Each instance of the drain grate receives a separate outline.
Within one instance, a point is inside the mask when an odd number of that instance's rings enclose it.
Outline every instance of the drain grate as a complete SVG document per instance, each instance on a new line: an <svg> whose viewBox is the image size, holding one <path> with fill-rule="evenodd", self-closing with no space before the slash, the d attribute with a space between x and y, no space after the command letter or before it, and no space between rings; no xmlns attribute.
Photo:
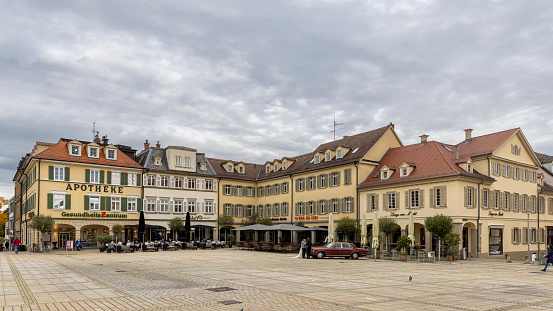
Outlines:
<svg viewBox="0 0 553 311"><path fill-rule="evenodd" d="M223 301L219 301L219 303L226 305L238 304L242 303L242 302L235 300L227 300Z"/></svg>
<svg viewBox="0 0 553 311"><path fill-rule="evenodd" d="M205 290L208 290L214 292L222 292L236 290L236 289L228 287L218 287L216 288L210 288Z"/></svg>

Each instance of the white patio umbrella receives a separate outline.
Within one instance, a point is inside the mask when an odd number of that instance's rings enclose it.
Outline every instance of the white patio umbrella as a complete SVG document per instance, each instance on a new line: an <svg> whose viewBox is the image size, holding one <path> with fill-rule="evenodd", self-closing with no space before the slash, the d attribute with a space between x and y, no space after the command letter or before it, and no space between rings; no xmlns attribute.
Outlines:
<svg viewBox="0 0 553 311"><path fill-rule="evenodd" d="M366 218L366 214L363 214L361 229L361 245L363 246L367 245L367 231Z"/></svg>
<svg viewBox="0 0 553 311"><path fill-rule="evenodd" d="M379 222L378 216L376 210L374 213L372 232L373 237L372 242L372 248L377 249L379 246Z"/></svg>
<svg viewBox="0 0 553 311"><path fill-rule="evenodd" d="M331 212L329 215L328 236L327 242L334 242L334 230L333 215Z"/></svg>
<svg viewBox="0 0 553 311"><path fill-rule="evenodd" d="M408 233L408 237L411 241L411 245L412 247L415 243L414 228L414 226L413 214L412 212L409 216Z"/></svg>

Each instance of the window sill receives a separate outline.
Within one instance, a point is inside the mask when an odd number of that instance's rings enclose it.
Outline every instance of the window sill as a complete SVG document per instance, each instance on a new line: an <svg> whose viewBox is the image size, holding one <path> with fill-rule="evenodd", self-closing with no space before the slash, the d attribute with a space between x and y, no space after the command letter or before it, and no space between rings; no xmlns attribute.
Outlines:
<svg viewBox="0 0 553 311"><path fill-rule="evenodd" d="M119 210L112 210L109 212L114 213L121 213L121 211Z"/></svg>
<svg viewBox="0 0 553 311"><path fill-rule="evenodd" d="M138 213L138 211L127 211L128 214L134 214Z"/></svg>
<svg viewBox="0 0 553 311"><path fill-rule="evenodd" d="M64 211L67 209L63 208L54 208L51 210L56 211Z"/></svg>

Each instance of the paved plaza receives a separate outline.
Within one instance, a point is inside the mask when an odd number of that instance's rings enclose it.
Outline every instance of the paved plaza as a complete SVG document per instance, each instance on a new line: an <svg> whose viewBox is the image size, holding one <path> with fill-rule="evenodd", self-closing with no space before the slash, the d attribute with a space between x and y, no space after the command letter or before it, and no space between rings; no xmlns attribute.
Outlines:
<svg viewBox="0 0 553 311"><path fill-rule="evenodd" d="M487 260L429 263L334 259L293 259L291 254L269 253L232 249L174 251L145 253L109 254L91 250L76 252L55 251L49 254L0 253L0 310L278 310L545 310L553 308L553 270L543 273L540 267L517 262L511 263Z"/></svg>

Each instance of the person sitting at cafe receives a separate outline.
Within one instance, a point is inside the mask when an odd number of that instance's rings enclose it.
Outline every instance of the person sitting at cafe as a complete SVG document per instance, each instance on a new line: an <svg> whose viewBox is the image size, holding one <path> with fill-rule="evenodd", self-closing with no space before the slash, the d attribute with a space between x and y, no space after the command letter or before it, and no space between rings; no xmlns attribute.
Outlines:
<svg viewBox="0 0 553 311"><path fill-rule="evenodd" d="M82 246L82 242L80 239L76 241L75 246L77 251L80 251L82 249L83 245Z"/></svg>

